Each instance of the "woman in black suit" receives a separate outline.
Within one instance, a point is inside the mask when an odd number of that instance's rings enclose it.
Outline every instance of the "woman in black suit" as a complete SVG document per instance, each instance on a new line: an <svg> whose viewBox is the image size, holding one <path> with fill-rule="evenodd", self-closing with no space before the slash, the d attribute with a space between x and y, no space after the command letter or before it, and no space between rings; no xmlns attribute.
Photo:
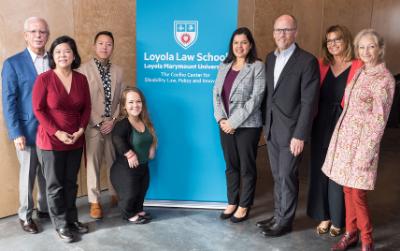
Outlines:
<svg viewBox="0 0 400 251"><path fill-rule="evenodd" d="M151 219L150 214L145 212L143 208L144 199L149 185L149 174L148 161L154 158L157 139L154 128L148 114L144 96L138 88L134 87L128 87L123 91L120 103L120 116L112 133L112 140L116 150L117 157L110 171L110 178L119 198L119 206L122 212L123 218L134 224L143 224L148 223Z"/></svg>

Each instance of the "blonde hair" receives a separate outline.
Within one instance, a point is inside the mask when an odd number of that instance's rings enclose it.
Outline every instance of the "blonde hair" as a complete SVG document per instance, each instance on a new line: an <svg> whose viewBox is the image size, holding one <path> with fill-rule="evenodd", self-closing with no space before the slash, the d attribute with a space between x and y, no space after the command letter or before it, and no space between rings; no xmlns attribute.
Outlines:
<svg viewBox="0 0 400 251"><path fill-rule="evenodd" d="M354 40L354 44L355 52L356 57L359 58L358 49L359 43L362 37L367 36L371 36L374 41L379 48L380 50L379 56L379 60L381 63L384 59L385 51L385 42L382 36L377 33L374 29L363 29L357 34Z"/></svg>
<svg viewBox="0 0 400 251"><path fill-rule="evenodd" d="M126 105L126 98L128 93L133 92L137 93L140 97L142 104L142 110L140 114L139 113L139 118L145 125L149 130L153 138L153 143L157 145L157 139L154 127L150 119L149 113L148 112L145 98L141 90L136 87L126 87L122 94L120 101L120 109L119 116L117 120L119 121L128 117L128 115L125 107Z"/></svg>
<svg viewBox="0 0 400 251"><path fill-rule="evenodd" d="M329 27L326 31L324 36L322 40L322 53L323 61L324 65L333 64L334 60L334 56L330 54L328 49L327 46L327 35L330 33L334 33L338 35L338 37L342 39L345 46L344 55L344 59L347 63L348 62L354 59L355 56L352 41L353 39L351 34L347 27L340 25L334 25Z"/></svg>

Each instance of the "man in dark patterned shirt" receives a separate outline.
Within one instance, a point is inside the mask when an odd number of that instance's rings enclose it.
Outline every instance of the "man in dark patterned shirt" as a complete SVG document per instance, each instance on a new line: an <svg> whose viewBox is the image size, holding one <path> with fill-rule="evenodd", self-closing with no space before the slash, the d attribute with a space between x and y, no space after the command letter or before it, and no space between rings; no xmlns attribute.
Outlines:
<svg viewBox="0 0 400 251"><path fill-rule="evenodd" d="M122 69L116 65L111 63L110 58L113 52L114 46L114 39L112 33L108 31L102 31L95 36L93 49L94 48L95 57L82 65L79 71L87 76L90 89L92 108L90 121L85 133L86 139L87 169L87 180L88 198L90 205L90 216L95 219L99 219L103 217L100 201L100 194L101 190L100 183L100 169L104 159L107 170L108 189L111 195L111 204L115 205L117 201L116 193L110 182L109 175L110 168L115 158L114 150L111 139L111 133L113 129L115 120L119 113L119 100L124 89Z"/></svg>

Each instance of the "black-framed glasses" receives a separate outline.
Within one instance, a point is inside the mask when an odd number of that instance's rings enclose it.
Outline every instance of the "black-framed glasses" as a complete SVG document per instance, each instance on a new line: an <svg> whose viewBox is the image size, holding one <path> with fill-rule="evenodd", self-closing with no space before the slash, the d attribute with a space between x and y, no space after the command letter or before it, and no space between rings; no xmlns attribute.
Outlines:
<svg viewBox="0 0 400 251"><path fill-rule="evenodd" d="M343 42L343 40L340 36L340 38L328 39L326 40L326 44L330 46L330 45L337 44Z"/></svg>
<svg viewBox="0 0 400 251"><path fill-rule="evenodd" d="M278 34L282 34L282 33L286 34L290 32L292 32L296 30L296 28L277 28L273 30L274 32Z"/></svg>

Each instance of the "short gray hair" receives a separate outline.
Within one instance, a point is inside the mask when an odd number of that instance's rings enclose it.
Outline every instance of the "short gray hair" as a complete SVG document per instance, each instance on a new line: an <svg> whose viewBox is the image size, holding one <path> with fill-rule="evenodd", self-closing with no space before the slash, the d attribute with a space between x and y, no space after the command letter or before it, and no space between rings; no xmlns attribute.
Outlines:
<svg viewBox="0 0 400 251"><path fill-rule="evenodd" d="M373 29L363 29L357 34L354 40L354 44L355 54L358 59L359 57L358 48L361 38L365 36L371 36L375 43L376 43L380 50L379 57L379 61L383 61L384 60L385 50L385 42L382 36Z"/></svg>
<svg viewBox="0 0 400 251"><path fill-rule="evenodd" d="M29 24L32 22L36 21L40 21L44 23L46 27L47 32L49 32L49 27L47 22L44 18L38 17L32 16L34 17L31 17L27 18L24 22L24 31L28 31L29 27Z"/></svg>

